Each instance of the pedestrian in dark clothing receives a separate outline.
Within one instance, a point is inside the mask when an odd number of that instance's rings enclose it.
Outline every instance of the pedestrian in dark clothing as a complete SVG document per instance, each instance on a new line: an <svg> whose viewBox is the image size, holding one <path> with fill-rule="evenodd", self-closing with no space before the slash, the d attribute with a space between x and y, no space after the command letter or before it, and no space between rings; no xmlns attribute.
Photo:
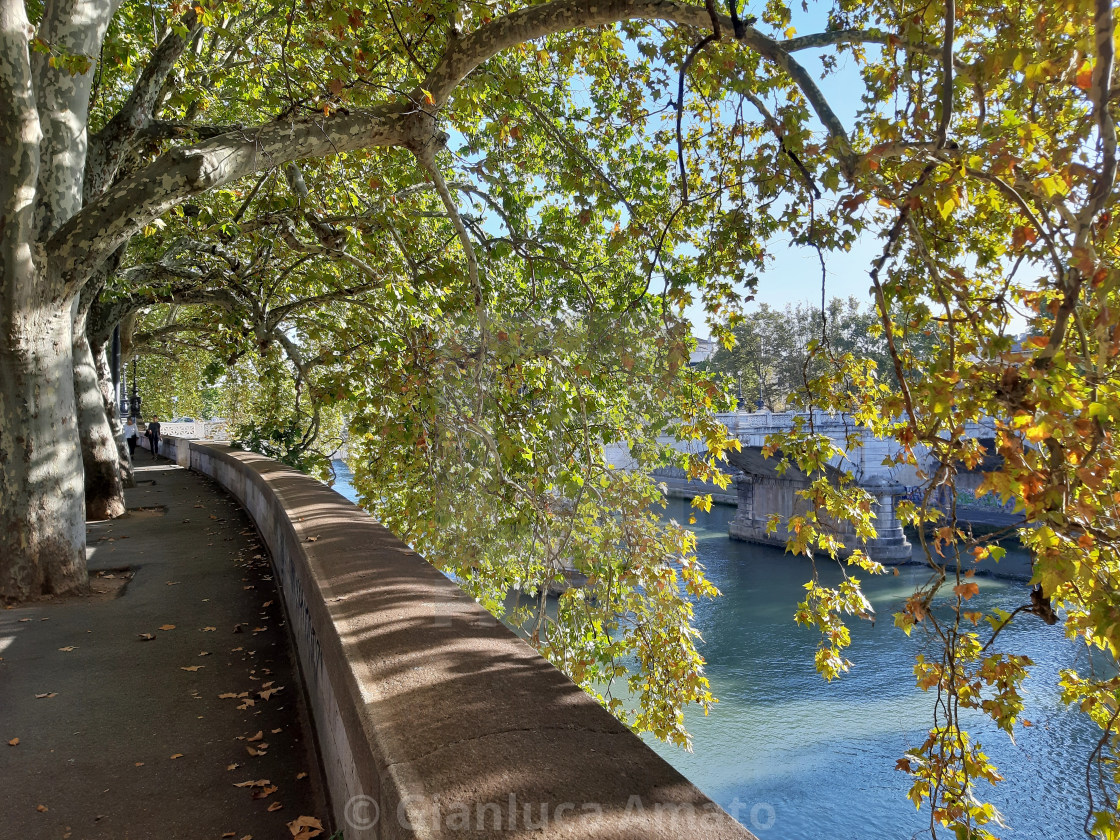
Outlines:
<svg viewBox="0 0 1120 840"><path fill-rule="evenodd" d="M146 434L149 439L154 461L158 455L158 449L161 430L161 425L158 420L158 417L153 417L152 421L148 424Z"/></svg>

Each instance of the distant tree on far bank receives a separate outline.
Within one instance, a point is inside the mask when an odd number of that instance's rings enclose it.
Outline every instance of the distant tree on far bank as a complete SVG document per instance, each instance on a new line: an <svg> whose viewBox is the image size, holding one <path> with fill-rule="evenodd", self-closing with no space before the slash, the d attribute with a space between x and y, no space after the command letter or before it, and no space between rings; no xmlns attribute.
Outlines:
<svg viewBox="0 0 1120 840"><path fill-rule="evenodd" d="M742 408L781 411L802 406L808 384L846 365L854 364L892 387L896 380L879 317L870 303L863 307L856 297L833 297L822 314L821 306L803 302L777 309L763 302L732 329L736 342L730 349L720 347L708 364L708 369L731 376L735 387L741 388ZM923 343L932 345L934 339L930 334ZM911 352L920 355L921 347L911 347Z"/></svg>

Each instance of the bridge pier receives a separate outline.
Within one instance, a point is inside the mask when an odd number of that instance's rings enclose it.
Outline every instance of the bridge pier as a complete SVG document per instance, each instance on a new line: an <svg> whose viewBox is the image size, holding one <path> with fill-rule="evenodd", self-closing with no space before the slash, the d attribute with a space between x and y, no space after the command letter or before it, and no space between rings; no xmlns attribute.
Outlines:
<svg viewBox="0 0 1120 840"><path fill-rule="evenodd" d="M808 476L793 468L780 475L771 468L755 471L748 469L754 458L738 459L732 456L732 462L745 471L734 479L738 495L738 512L729 525L729 537L736 539L784 548L790 535L788 524L791 517L806 513L810 503L797 493L810 485ZM896 515L894 501L904 488L874 475L860 485L874 497L873 510L878 537L867 542L858 538L850 524L824 521L845 547L840 556L846 556L857 548L862 548L871 559L886 564L900 564L911 560L912 548ZM772 532L767 532L767 524L775 514L778 518L778 528Z"/></svg>

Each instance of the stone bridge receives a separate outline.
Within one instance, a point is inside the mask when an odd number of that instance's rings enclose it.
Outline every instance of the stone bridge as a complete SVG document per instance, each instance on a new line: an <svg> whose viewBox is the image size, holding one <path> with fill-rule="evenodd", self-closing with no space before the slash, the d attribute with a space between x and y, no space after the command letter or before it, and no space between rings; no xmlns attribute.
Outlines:
<svg viewBox="0 0 1120 840"><path fill-rule="evenodd" d="M742 451L729 456L732 485L726 492L709 484L686 480L682 470L668 467L654 473L665 481L671 495L691 496L711 492L716 500L738 505L738 512L728 528L731 538L784 547L789 536L788 519L807 511L808 502L797 493L809 486L810 478L792 465L781 475L777 470L779 458L763 458L762 451L769 436L791 430L797 417L808 427L810 420L815 433L827 435L841 452L830 461L828 469L834 477L847 473L872 496L877 538L866 543L856 538L849 525L832 522L831 528L849 552L860 547L873 559L886 563L902 563L910 559L912 550L894 510L897 498L927 481L921 476L933 474L935 466L927 450L918 449L918 466L892 463L900 448L893 440L878 438L843 414L776 412L763 411L750 413L740 412L717 415L732 435L741 442ZM608 456L617 468L634 468L625 446L615 444L607 447ZM965 430L968 436L982 439L995 437L990 427L974 423ZM665 438L661 440L682 451L703 451L699 444ZM776 514L778 528L770 534L766 526ZM861 446L851 446L852 440L860 440Z"/></svg>

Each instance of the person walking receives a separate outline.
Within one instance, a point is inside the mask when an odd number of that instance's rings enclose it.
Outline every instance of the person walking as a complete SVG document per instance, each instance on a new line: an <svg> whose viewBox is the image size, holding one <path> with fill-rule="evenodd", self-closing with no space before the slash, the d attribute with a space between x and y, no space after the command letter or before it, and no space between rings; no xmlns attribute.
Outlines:
<svg viewBox="0 0 1120 840"><path fill-rule="evenodd" d="M130 458L134 460L135 456L135 452L139 438L139 431L134 418L130 416L123 428L123 432L124 438L127 444Z"/></svg>
<svg viewBox="0 0 1120 840"><path fill-rule="evenodd" d="M161 430L161 425L158 420L158 417L153 417L152 421L148 424L146 434L149 438L154 461L158 456L158 449Z"/></svg>

